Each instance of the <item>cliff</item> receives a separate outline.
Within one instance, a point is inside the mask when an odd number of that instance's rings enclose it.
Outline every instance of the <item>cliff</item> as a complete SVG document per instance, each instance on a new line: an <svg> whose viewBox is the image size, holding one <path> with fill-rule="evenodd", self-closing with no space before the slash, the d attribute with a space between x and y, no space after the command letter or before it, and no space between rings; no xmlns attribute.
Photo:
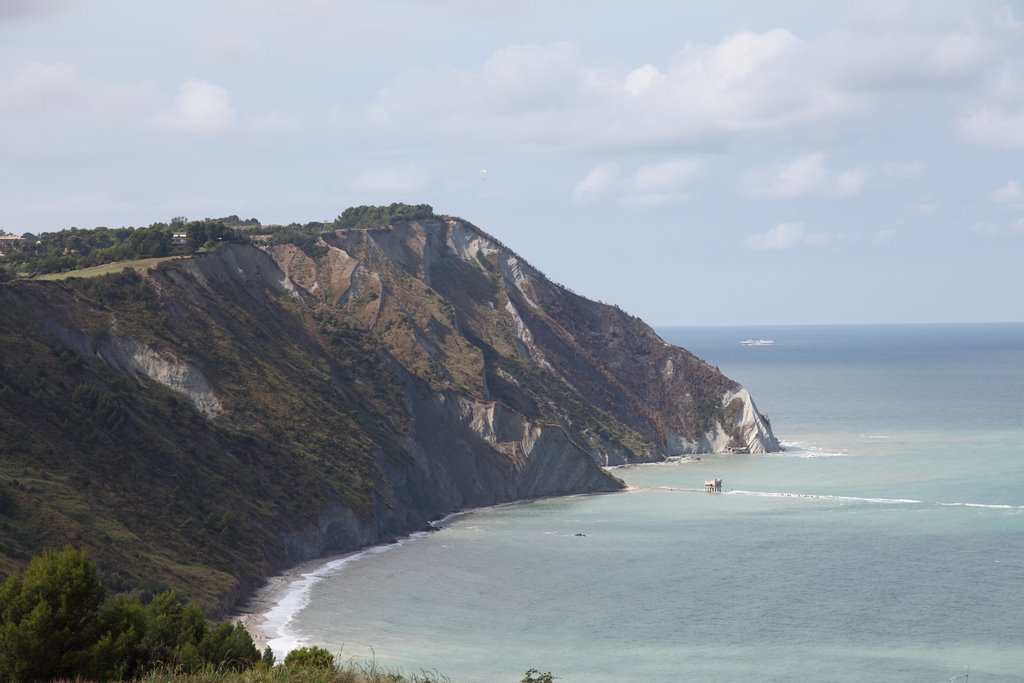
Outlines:
<svg viewBox="0 0 1024 683"><path fill-rule="evenodd" d="M268 251L281 268L303 291L374 331L392 354L407 367L415 367L436 386L453 387L480 400L497 400L530 417L560 423L602 465L661 459L670 455L744 448L756 453L779 450L770 428L741 386L683 349L664 343L648 325L617 308L587 299L551 282L523 259L474 226L460 219L440 217L399 223L383 229L340 230L320 235L327 250L316 259L287 244Z"/></svg>
<svg viewBox="0 0 1024 683"><path fill-rule="evenodd" d="M683 349L665 344L646 324L616 308L584 299L551 282L514 253L469 223L454 218L428 217L373 229L348 229L323 233L314 247L232 245L145 271L59 282L13 281L0 286L0 568L16 568L39 549L69 542L86 547L116 588L148 591L170 586L217 612L252 590L268 574L304 560L391 539L458 509L543 496L617 490L622 484L600 466L739 447L758 452L779 448L769 428L744 389Z"/></svg>

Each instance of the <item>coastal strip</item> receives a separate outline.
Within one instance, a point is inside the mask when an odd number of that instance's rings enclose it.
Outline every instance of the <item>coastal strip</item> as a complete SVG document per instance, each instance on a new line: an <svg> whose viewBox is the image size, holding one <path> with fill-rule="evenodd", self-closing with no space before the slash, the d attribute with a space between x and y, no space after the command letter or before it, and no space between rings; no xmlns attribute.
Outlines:
<svg viewBox="0 0 1024 683"><path fill-rule="evenodd" d="M425 537L433 531L439 530L455 519L477 512L530 504L554 498L571 498L619 493L618 491L547 497L509 502L457 511L430 522L431 531L418 531L391 541L332 556L310 560L272 577L230 617L230 621L242 624L260 650L270 646L276 657L281 658L292 650L309 644L289 627L295 616L308 605L313 587L321 581L338 573L348 564L369 555L381 554L405 544Z"/></svg>
<svg viewBox="0 0 1024 683"><path fill-rule="evenodd" d="M313 587L323 580L338 573L346 565L368 555L380 554L425 536L430 532L416 532L389 543L381 544L335 556L308 561L272 578L230 619L243 625L249 633L258 649L262 650L269 645L279 659L292 650L307 644L300 635L289 629L290 624L298 613L308 605Z"/></svg>

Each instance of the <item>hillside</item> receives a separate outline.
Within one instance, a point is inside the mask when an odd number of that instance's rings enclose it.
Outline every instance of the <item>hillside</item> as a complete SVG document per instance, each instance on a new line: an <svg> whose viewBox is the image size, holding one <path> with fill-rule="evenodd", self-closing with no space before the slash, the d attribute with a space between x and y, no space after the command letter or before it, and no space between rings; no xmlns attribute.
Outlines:
<svg viewBox="0 0 1024 683"><path fill-rule="evenodd" d="M622 484L598 466L740 447L759 453L779 446L743 388L684 350L663 343L649 327L619 309L587 300L554 284L503 245L465 221L421 212L387 226L340 228L306 240L258 247L238 239L189 258L169 260L145 270L50 282L17 279L0 285L0 567L17 568L40 549L69 542L86 547L115 588L149 591L172 586L215 612L229 607L270 573L309 558L384 541L458 509L541 496L617 490Z"/></svg>

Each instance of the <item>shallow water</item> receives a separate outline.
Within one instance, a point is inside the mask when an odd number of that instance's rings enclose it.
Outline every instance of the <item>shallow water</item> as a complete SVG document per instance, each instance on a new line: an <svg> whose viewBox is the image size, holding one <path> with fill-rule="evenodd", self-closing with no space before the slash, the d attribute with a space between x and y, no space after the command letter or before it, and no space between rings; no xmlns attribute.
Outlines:
<svg viewBox="0 0 1024 683"><path fill-rule="evenodd" d="M625 493L551 500L479 511L447 520L439 531L328 567L292 592L268 622L278 651L306 642L411 671L431 668L461 681L517 681L529 667L549 670L566 681L635 681L712 680L944 681L970 667L970 681L1020 680L1024 675L1024 338L1024 325L822 328L709 328L660 330L746 385L788 448L782 455L720 456L615 470L633 488ZM692 491L712 476L725 479L722 495ZM774 338L774 346L743 347L745 338Z"/></svg>

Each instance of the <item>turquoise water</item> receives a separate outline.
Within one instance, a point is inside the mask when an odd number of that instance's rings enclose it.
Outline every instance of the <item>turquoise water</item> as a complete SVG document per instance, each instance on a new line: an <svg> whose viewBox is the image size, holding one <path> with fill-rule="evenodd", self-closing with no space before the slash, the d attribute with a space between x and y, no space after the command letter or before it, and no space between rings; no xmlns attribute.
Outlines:
<svg viewBox="0 0 1024 683"><path fill-rule="evenodd" d="M276 651L309 642L408 671L436 669L458 681L518 681L529 667L549 670L564 681L946 681L969 668L971 682L1024 680L1024 325L743 328L679 328L658 330L668 341L685 346L747 386L788 450L773 456L721 456L615 470L632 488L624 493L550 500L485 510L448 519L439 531L326 565L298 585L267 618ZM725 479L723 495L692 492L714 476ZM742 347L746 338L774 339L772 346Z"/></svg>

